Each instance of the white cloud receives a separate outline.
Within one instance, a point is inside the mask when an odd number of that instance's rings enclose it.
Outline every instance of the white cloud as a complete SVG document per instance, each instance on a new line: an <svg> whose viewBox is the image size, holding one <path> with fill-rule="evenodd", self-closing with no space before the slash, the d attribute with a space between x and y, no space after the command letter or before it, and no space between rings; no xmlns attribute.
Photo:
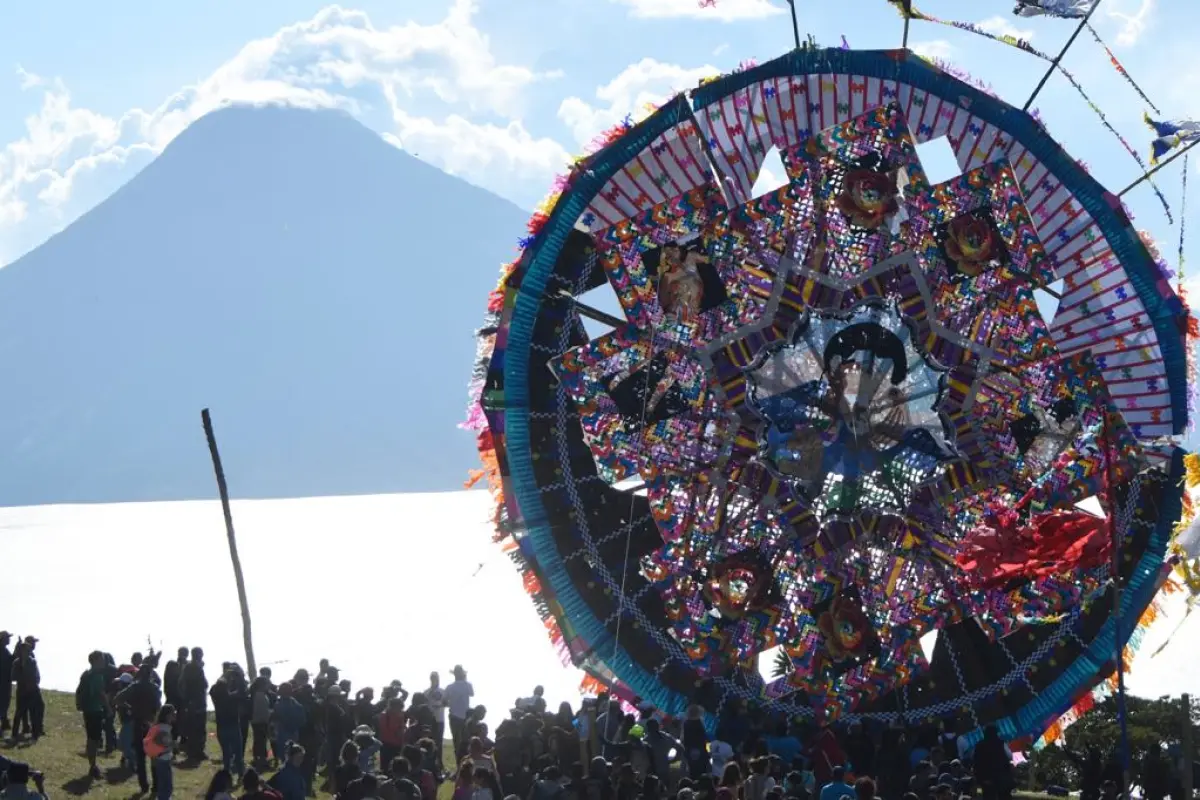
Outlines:
<svg viewBox="0 0 1200 800"><path fill-rule="evenodd" d="M708 65L694 69L660 62L652 58L645 58L628 67L607 84L596 89L596 98L607 105L598 107L578 97L572 96L563 100L558 111L559 118L570 128L578 143L585 144L630 114L638 116L649 103L660 103L679 91L694 88L701 79L720 73L717 68Z"/></svg>
<svg viewBox="0 0 1200 800"><path fill-rule="evenodd" d="M996 36L1009 36L1030 42L1034 36L1034 30L1017 28L1009 19L1003 16L997 15L976 24L981 29Z"/></svg>
<svg viewBox="0 0 1200 800"><path fill-rule="evenodd" d="M429 154L447 172L465 177L492 189L503 188L506 182L535 175L544 176L547 189L551 177L564 171L572 156L560 143L547 138L534 138L519 121L511 121L506 125L478 124L458 115L451 115L441 122L427 118L411 116L397 108L393 117L396 127L396 134L385 137L414 155L428 159Z"/></svg>
<svg viewBox="0 0 1200 800"><path fill-rule="evenodd" d="M42 92L42 107L25 120L25 136L0 147L0 254L10 258L33 246L86 209L80 202L97 203L199 117L224 105L282 103L311 108L340 108L393 135L424 158L490 189L510 193L515 179L536 185L533 197L566 165L568 154L557 142L532 136L518 120L523 110L524 90L534 83L559 77L557 73L540 73L525 66L500 63L491 52L488 37L474 26L475 0L454 0L444 20L424 26L412 22L380 30L364 13L330 5L306 21L284 27L271 36L250 42L200 83L185 88L151 110L134 108L115 118L73 105L67 86L17 68L22 89ZM445 107L438 119L419 116L414 109L432 105ZM502 121L476 125L473 114ZM82 192L77 183L90 177Z"/></svg>
<svg viewBox="0 0 1200 800"><path fill-rule="evenodd" d="M760 19L784 13L780 5L787 0L778 0L777 4L768 0L716 0L710 6L699 0L611 0L617 3L631 8L631 15L640 18L685 18L706 19L725 22L752 19Z"/></svg>
<svg viewBox="0 0 1200 800"><path fill-rule="evenodd" d="M1131 46L1137 43L1144 33L1155 9L1155 0L1130 0L1137 5L1136 11L1127 12L1122 9L1130 3L1123 4L1121 9L1111 9L1107 12L1109 17L1122 23L1122 28L1117 37L1116 44L1120 46Z"/></svg>
<svg viewBox="0 0 1200 800"><path fill-rule="evenodd" d="M713 52L713 56L718 56L725 52L729 50L729 43L722 43L715 48Z"/></svg>
<svg viewBox="0 0 1200 800"><path fill-rule="evenodd" d="M910 43L910 49L918 55L928 59L937 59L945 61L951 60L955 51L954 46L945 40L932 40L929 41Z"/></svg>

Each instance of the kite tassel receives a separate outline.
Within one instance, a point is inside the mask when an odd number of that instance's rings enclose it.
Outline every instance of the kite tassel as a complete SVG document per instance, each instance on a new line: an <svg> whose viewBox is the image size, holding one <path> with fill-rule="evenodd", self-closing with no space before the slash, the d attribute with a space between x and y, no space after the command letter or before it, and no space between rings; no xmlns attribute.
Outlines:
<svg viewBox="0 0 1200 800"><path fill-rule="evenodd" d="M1148 113L1144 113L1144 120L1149 127L1155 132L1156 136L1163 138L1167 138L1175 136L1180 132L1180 127L1169 121L1160 121L1153 119Z"/></svg>

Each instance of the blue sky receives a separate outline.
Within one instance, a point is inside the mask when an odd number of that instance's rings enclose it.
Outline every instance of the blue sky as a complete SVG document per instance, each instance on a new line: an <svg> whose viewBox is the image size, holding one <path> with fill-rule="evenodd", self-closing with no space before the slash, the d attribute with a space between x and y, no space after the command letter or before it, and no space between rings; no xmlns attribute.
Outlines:
<svg viewBox="0 0 1200 800"><path fill-rule="evenodd" d="M223 101L279 101L346 107L368 125L422 158L531 208L567 158L611 122L711 71L728 71L744 59L768 60L791 45L790 25L784 0L719 0L715 9L701 9L697 0L369 0L340 7L296 0L178 2L49 0L42 3L5 3L0 11L0 121L0 263L10 262L110 194L153 158L188 122ZM1189 41L1200 29L1200 6L1189 0L1104 0L1095 26L1168 117L1200 114L1200 71L1188 54ZM1044 66L1026 55L939 25L916 24L910 39L916 49L951 60L1019 105L1039 78ZM1139 170L1062 79L1054 78L1037 103L1052 130L1111 187L1124 186ZM856 48L894 47L900 42L901 21L883 0L798 0L802 30L835 45L843 34ZM1147 146L1140 99L1117 77L1100 48L1085 35L1065 62L1139 151ZM1024 31L1039 48L1055 53L1072 29L1067 21L1014 18L1011 0L928 0L919 6L931 14ZM1130 198L1139 222L1167 244L1176 238L1148 189ZM1162 178L1163 190L1178 204L1179 171L1171 168Z"/></svg>
<svg viewBox="0 0 1200 800"><path fill-rule="evenodd" d="M112 193L155 157L188 123L224 102L286 102L345 108L369 126L423 159L531 209L566 163L594 134L645 104L748 59L768 60L792 46L785 0L718 0L717 8L701 10L697 0L353 0L341 7L298 0L109 0L42 0L0 4L0 264L10 263ZM1200 116L1200 69L1192 53L1200 28L1200 4L1193 0L1102 0L1095 27L1167 117ZM1046 68L1025 54L945 27L915 22L910 42L916 50L954 62L1019 107ZM1050 130L1110 188L1124 187L1140 170L1062 78L1055 77L1036 103ZM858 48L891 48L900 44L902 22L883 0L798 0L801 30L832 46L845 37ZM1144 103L1116 74L1100 47L1085 34L1065 62L1135 148L1148 151L1149 131L1140 123ZM1069 21L1014 18L1011 0L923 0L918 6L936 16L985 24L994 31L1018 31L1039 48L1055 54L1074 28ZM1127 198L1140 225L1155 236L1174 265L1179 228L1168 225L1151 191L1145 186ZM1183 676L1178 662L1166 659L1139 674L1149 692ZM1200 270L1200 192L1190 205L1191 261ZM1178 213L1181 171L1178 164L1161 173L1159 183Z"/></svg>

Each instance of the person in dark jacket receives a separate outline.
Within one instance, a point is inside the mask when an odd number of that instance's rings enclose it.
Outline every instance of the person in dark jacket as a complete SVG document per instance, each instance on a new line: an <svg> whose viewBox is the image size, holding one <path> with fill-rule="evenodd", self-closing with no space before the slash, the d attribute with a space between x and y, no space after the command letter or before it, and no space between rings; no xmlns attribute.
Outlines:
<svg viewBox="0 0 1200 800"><path fill-rule="evenodd" d="M209 688L207 679L204 673L203 652L201 648L193 648L190 661L182 667L180 681L180 695L184 706L186 717L183 723L186 743L185 747L188 757L193 760L201 760L205 759L207 701Z"/></svg>
<svg viewBox="0 0 1200 800"><path fill-rule="evenodd" d="M17 698L18 716L24 716L30 734L35 741L44 736L44 720L45 706L40 687L40 671L35 654L37 639L28 635L24 640L19 659L14 659L14 664ZM18 733L18 721L14 726L14 734Z"/></svg>
<svg viewBox="0 0 1200 800"><path fill-rule="evenodd" d="M344 694L339 686L335 685L330 687L322 704L322 719L325 731L327 766L331 774L339 765L338 759L344 744L350 740L353 729L353 719L345 703Z"/></svg>
<svg viewBox="0 0 1200 800"><path fill-rule="evenodd" d="M148 665L143 665L139 670L133 682L115 696L113 703L116 707L127 707L132 725L131 742L134 764L130 766L135 769L139 784L143 793L149 791L150 783L148 779L146 755L144 747L144 738L156 721L161 704L161 693L153 678L153 669Z"/></svg>
<svg viewBox="0 0 1200 800"><path fill-rule="evenodd" d="M12 695L12 675L13 657L8 647L13 636L7 631L0 631L0 733L10 730L9 712Z"/></svg>
<svg viewBox="0 0 1200 800"><path fill-rule="evenodd" d="M703 717L703 709L697 705L689 707L682 731L682 742L684 750L684 762L687 768L688 777L695 780L710 773L711 765L710 756L708 750L708 739Z"/></svg>
<svg viewBox="0 0 1200 800"><path fill-rule="evenodd" d="M280 686L278 698L270 712L270 720L274 725L275 739L273 743L274 751L281 762L291 759L288 753L288 743L298 743L302 741L302 732L308 715L303 705L294 696L294 690L291 684L285 683Z"/></svg>
<svg viewBox="0 0 1200 800"><path fill-rule="evenodd" d="M188 661L189 651L185 646L178 649L176 659L168 662L164 669L163 676L163 690L167 703L172 705L182 712L181 680L183 667Z"/></svg>
<svg viewBox="0 0 1200 800"><path fill-rule="evenodd" d="M223 767L236 777L242 775L245 771L244 765L245 741L242 737L242 724L241 720L245 706L247 689L241 669L235 664L225 664L222 676L215 682L210 690L209 695L212 700L218 740L222 755Z"/></svg>
<svg viewBox="0 0 1200 800"><path fill-rule="evenodd" d="M975 773L981 788L984 800L1008 800L1012 797L1013 785L1011 757L1004 742L999 738L998 729L990 725L985 729L983 738L976 746L974 754L974 763Z"/></svg>
<svg viewBox="0 0 1200 800"><path fill-rule="evenodd" d="M301 726L299 742L306 751L302 767L310 788L314 785L322 748L324 744L322 736L323 728L320 716L321 708L316 698L313 686L305 681L294 685L293 694L304 713L304 720Z"/></svg>
<svg viewBox="0 0 1200 800"><path fill-rule="evenodd" d="M1089 746L1084 752L1080 753L1069 750L1065 750L1066 755L1075 767L1079 776L1080 786L1080 800L1099 800L1101 787L1103 780L1103 770L1104 764L1102 754L1096 746Z"/></svg>
<svg viewBox="0 0 1200 800"><path fill-rule="evenodd" d="M294 742L289 742L283 766L277 773L268 779L267 784L282 795L283 800L306 800L309 790L309 784L303 769L305 754L304 748Z"/></svg>

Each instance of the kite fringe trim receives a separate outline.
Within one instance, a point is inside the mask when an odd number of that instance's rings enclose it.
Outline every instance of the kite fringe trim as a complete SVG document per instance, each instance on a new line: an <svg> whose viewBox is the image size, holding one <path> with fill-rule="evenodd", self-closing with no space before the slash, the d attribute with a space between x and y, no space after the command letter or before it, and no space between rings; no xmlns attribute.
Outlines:
<svg viewBox="0 0 1200 800"><path fill-rule="evenodd" d="M482 325L476 332L476 356L467 391L468 401L465 418L459 427L476 433L476 444L481 466L468 472L463 488L470 489L483 482L494 500L492 514L493 540L510 559L520 574L523 588L532 600L548 636L564 666L579 665L570 640L561 628L550 598L544 590L542 578L522 550L523 526L519 508L507 495L494 434L488 423L489 404L498 412L503 408L503 398L485 398L487 376L497 355L498 334L515 300L517 287L512 280L519 274L525 253L535 240L549 218L549 214L584 166L590 155L603 149L626 134L635 124L632 114L627 116L589 142L584 153L574 159L568 172L555 178L551 191L537 207L527 223L527 235L517 241L518 253L513 260L502 265L497 286L489 295L486 314ZM595 693L613 687L594 675L585 673L580 690ZM661 106L647 103L643 110L648 116Z"/></svg>
<svg viewBox="0 0 1200 800"><path fill-rule="evenodd" d="M1163 614L1161 598L1178 591L1179 587L1169 576L1179 560L1169 552L1179 529L1177 521L1167 530L1164 518L1160 518L1151 541L1160 537L1166 538L1166 554L1160 557L1148 558L1145 553L1126 584L1122 603L1148 589L1147 601L1121 652L1123 668L1128 673L1134 657L1142 646L1147 629ZM1114 667L1112 673L1082 692L1062 713L1051 719L1033 745L1035 752L1049 745L1062 742L1067 728L1103 700L1113 694L1117 687L1117 675ZM1200 459L1194 454L1181 455L1177 449L1168 472L1168 482L1186 482L1193 473L1200 479ZM1181 515L1187 514L1190 507L1187 491L1181 491ZM1105 626L1114 625L1113 636L1118 633L1114 620L1110 617ZM1108 663L1113 662L1110 654Z"/></svg>
<svg viewBox="0 0 1200 800"><path fill-rule="evenodd" d="M1118 679L1115 670L1112 674L1101 680L1099 684L1089 691L1085 692L1073 705L1055 721L1051 723L1033 745L1034 751L1039 751L1048 745L1062 742L1067 728L1105 699L1116 693ZM1142 613L1122 652L1123 670L1129 674L1133 659L1142 646L1146 632L1149 628L1163 613L1160 598L1156 598ZM1166 580L1159 594L1167 594L1171 592L1172 581Z"/></svg>

